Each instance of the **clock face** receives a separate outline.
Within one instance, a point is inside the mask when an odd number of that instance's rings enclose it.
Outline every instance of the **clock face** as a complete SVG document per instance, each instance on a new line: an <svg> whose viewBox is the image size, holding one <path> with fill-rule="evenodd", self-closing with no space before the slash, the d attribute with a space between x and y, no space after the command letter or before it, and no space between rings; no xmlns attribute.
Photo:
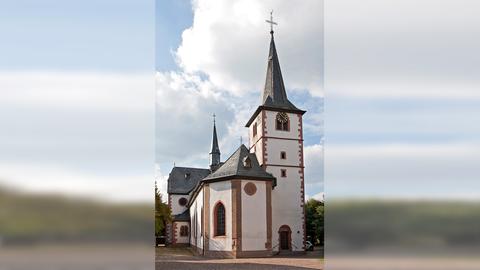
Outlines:
<svg viewBox="0 0 480 270"><path fill-rule="evenodd" d="M288 115L284 112L280 112L281 113L278 113L276 118L278 118L276 119L282 123L284 123L288 122Z"/></svg>

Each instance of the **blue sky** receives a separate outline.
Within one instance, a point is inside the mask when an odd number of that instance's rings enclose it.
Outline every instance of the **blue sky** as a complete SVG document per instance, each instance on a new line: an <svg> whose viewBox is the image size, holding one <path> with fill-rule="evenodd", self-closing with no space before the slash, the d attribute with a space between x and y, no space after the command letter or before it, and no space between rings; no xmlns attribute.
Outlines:
<svg viewBox="0 0 480 270"><path fill-rule="evenodd" d="M275 30L276 43L289 98L308 112L305 116L306 161L310 159L307 192L312 195L322 191L323 159L321 128L325 122L326 186L329 196L376 196L477 198L480 126L475 124L480 113L478 40L480 4L470 1L423 1L370 1L368 5L360 1L344 0L326 1L325 28L321 19L322 2L306 0L291 8L291 1L195 1L193 8L189 1L49 1L4 1L0 10L0 90L0 119L4 132L0 133L0 183L33 190L83 194L112 199L149 200L154 161L155 121L162 121L156 149L160 164L160 177L167 175L173 163L191 166L206 166L211 133L211 112L217 112L223 158L227 157L238 145L240 134L246 138L243 124L257 105L264 80L269 39L268 26L263 22L272 8L278 25ZM155 120L155 98L162 101ZM155 83L163 89L172 90L155 92Z"/></svg>
<svg viewBox="0 0 480 270"><path fill-rule="evenodd" d="M157 1L155 9L156 12L155 21L156 32L155 37L156 55L155 62L157 71L161 71L174 70L178 68L172 55L172 53L179 45L181 41L181 34L184 30L192 25L193 19L193 13L190 1L186 0L180 0L176 1Z"/></svg>
<svg viewBox="0 0 480 270"><path fill-rule="evenodd" d="M248 142L247 130L244 126L249 117L260 103L261 90L264 82L270 37L269 27L264 21L269 15L270 8L275 7L283 17L278 20L285 28L279 27L276 36L281 65L290 100L299 107L308 111L304 118L305 133L306 161L310 167L306 169L307 177L306 192L310 197L323 192L323 171L321 149L321 138L323 102L321 95L322 62L321 29L321 5L307 0L298 10L314 9L316 13L312 13L304 20L298 19L287 24L286 19L297 11L288 11L282 3L272 3L220 2L198 1L192 7L189 1L157 1L156 55L157 79L157 159L160 188L165 191L167 176L174 162L177 166L207 167L212 130L212 113L217 115L217 124L223 161L239 146L241 135L244 143ZM305 28L310 22L314 22L318 26ZM304 43L310 37L315 38L315 42ZM309 53L314 57L303 57Z"/></svg>
<svg viewBox="0 0 480 270"><path fill-rule="evenodd" d="M2 1L0 12L0 93L0 122L4 131L0 135L0 184L37 192L54 192L112 200L151 201L154 174L152 169L154 162L154 76L155 18L154 1L121 1L102 0L62 1L58 0L34 1Z"/></svg>
<svg viewBox="0 0 480 270"><path fill-rule="evenodd" d="M23 69L76 70L93 70L115 72L152 71L154 63L154 32L155 22L154 1L146 0L134 1L122 0L116 1L110 0L86 1L74 0L70 1L52 0L40 1L20 0L18 1L3 1L0 10L0 31L2 38L0 45L0 69L17 70Z"/></svg>

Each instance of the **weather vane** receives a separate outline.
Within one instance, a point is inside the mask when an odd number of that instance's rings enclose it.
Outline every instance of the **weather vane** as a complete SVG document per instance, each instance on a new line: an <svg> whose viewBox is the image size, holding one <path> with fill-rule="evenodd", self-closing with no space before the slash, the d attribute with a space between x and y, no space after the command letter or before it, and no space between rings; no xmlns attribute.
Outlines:
<svg viewBox="0 0 480 270"><path fill-rule="evenodd" d="M273 9L270 13L270 20L266 20L266 22L270 24L271 29L270 33L272 33L272 35L274 31L273 30L273 25L278 25L277 23L273 21Z"/></svg>

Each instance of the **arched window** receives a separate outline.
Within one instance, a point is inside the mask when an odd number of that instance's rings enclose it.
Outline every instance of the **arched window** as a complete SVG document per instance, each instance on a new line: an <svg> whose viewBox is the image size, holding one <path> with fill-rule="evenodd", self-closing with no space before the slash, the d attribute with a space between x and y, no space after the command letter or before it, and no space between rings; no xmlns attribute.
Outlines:
<svg viewBox="0 0 480 270"><path fill-rule="evenodd" d="M289 120L288 115L284 112L278 112L276 116L276 130L287 131L289 131Z"/></svg>
<svg viewBox="0 0 480 270"><path fill-rule="evenodd" d="M225 208L223 204L219 202L216 206L214 210L214 222L215 228L214 226L215 236L225 236Z"/></svg>
<svg viewBox="0 0 480 270"><path fill-rule="evenodd" d="M184 225L180 227L180 236L185 237L189 236L188 235L188 226Z"/></svg>

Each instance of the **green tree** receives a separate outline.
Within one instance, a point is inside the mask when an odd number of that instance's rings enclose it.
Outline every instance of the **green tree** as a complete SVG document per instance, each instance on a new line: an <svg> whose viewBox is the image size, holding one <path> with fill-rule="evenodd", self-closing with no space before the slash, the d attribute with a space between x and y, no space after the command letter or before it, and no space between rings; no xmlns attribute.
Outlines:
<svg viewBox="0 0 480 270"><path fill-rule="evenodd" d="M324 239L324 203L315 199L311 199L306 202L305 206L306 216L306 224L307 236L310 241L314 244L318 244L323 245Z"/></svg>
<svg viewBox="0 0 480 270"><path fill-rule="evenodd" d="M171 211L168 205L162 201L162 196L157 187L157 183L155 181L155 235L160 236L158 235L163 235L165 230L166 224L171 222L172 220Z"/></svg>

